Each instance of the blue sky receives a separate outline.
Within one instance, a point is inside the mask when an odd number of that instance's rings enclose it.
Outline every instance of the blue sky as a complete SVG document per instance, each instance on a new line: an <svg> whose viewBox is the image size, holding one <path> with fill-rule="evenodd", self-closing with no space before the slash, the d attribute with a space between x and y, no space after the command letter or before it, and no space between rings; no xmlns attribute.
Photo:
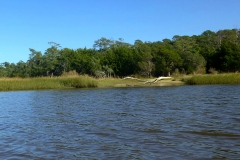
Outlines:
<svg viewBox="0 0 240 160"><path fill-rule="evenodd" d="M0 0L0 63L5 62L16 63L21 60L25 62L28 60L30 52L28 48L32 48L43 53L51 46L47 42L55 42L60 44L64 48L69 48L74 49L87 47L92 48L94 41L103 37L115 39L123 38L125 42L133 44L135 40L139 39L143 41L159 41L165 38L171 39L175 35L198 35L207 30L217 31L221 29L227 29L240 28L240 0L148 0Z"/></svg>

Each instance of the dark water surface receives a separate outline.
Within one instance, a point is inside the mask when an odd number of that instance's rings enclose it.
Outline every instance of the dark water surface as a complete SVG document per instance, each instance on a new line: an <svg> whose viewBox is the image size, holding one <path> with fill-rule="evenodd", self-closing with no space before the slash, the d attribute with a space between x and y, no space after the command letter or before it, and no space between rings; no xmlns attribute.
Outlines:
<svg viewBox="0 0 240 160"><path fill-rule="evenodd" d="M211 86L189 86L146 88L129 88L66 90L30 91L6 92L0 92L0 159L216 159L240 159L240 85L215 85Z"/></svg>

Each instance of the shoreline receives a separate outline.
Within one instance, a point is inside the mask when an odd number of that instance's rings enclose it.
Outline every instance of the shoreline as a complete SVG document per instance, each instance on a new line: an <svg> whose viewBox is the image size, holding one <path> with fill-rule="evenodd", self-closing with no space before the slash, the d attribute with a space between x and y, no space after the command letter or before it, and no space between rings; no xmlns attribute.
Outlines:
<svg viewBox="0 0 240 160"><path fill-rule="evenodd" d="M88 88L117 88L138 87L154 87L173 86L177 86L186 85L186 83L182 81L178 80L168 79L160 80L156 82L152 83L154 79L144 79L140 81L135 79L123 79L113 78L99 79L95 79L87 77L83 77L79 76L81 77L69 77L67 78L63 77L49 78L43 77L45 78L28 78L24 79L20 78L4 78L0 79L0 92L5 91L14 91L41 90L62 89Z"/></svg>
<svg viewBox="0 0 240 160"><path fill-rule="evenodd" d="M178 80L166 79L168 80L161 80L155 83L146 83L138 81L134 79L100 79L102 80L98 80L98 84L97 88L116 88L133 87L154 87L171 86L179 86L186 85L186 83L182 81Z"/></svg>
<svg viewBox="0 0 240 160"><path fill-rule="evenodd" d="M92 77L86 76L59 77L50 78L48 77L26 78L0 78L0 91L9 91L32 90L40 90L59 89L63 89L86 88L106 88L141 87L155 87L172 86L195 85L202 85L225 84L240 84L240 73L229 73L227 74L220 74L212 75L214 74L196 75L183 76L173 77L161 77L149 79L145 78L139 79L130 77L122 79L118 78L111 78L97 79Z"/></svg>
<svg viewBox="0 0 240 160"><path fill-rule="evenodd" d="M186 85L184 82L180 81L163 81L155 83L141 84L126 84L128 83L124 84L117 84L113 87L156 87L171 86L179 86Z"/></svg>

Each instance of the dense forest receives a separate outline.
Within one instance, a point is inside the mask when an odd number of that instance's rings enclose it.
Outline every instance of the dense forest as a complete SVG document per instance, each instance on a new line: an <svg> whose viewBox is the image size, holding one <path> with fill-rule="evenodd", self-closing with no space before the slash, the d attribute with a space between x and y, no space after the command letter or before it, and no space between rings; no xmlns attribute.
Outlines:
<svg viewBox="0 0 240 160"><path fill-rule="evenodd" d="M168 76L179 73L184 74L212 73L216 72L220 73L225 72L238 72L240 69L240 29L226 29L215 32L209 30L205 31L200 35L184 36L175 35L172 39L163 39L162 41L150 42L143 42L140 40L136 40L134 44L126 43L121 37L117 40L109 39L103 37L95 41L92 49L83 48L75 49L63 48L58 44L54 42L49 42L50 47L43 53L30 48L29 58L26 62L20 61L17 63L4 62L0 64L0 77L27 77L50 76L59 76L66 72L75 70L78 73L98 77L120 77L137 75L150 77L153 76Z"/></svg>

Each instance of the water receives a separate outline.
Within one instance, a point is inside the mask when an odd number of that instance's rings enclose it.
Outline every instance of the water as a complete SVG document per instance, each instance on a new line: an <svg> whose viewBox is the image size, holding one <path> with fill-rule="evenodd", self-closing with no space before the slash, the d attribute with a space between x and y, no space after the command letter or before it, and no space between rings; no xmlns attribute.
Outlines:
<svg viewBox="0 0 240 160"><path fill-rule="evenodd" d="M69 90L27 91L7 92L0 92L0 159L240 159L240 85L214 85L212 86L193 86L134 88L95 89Z"/></svg>

